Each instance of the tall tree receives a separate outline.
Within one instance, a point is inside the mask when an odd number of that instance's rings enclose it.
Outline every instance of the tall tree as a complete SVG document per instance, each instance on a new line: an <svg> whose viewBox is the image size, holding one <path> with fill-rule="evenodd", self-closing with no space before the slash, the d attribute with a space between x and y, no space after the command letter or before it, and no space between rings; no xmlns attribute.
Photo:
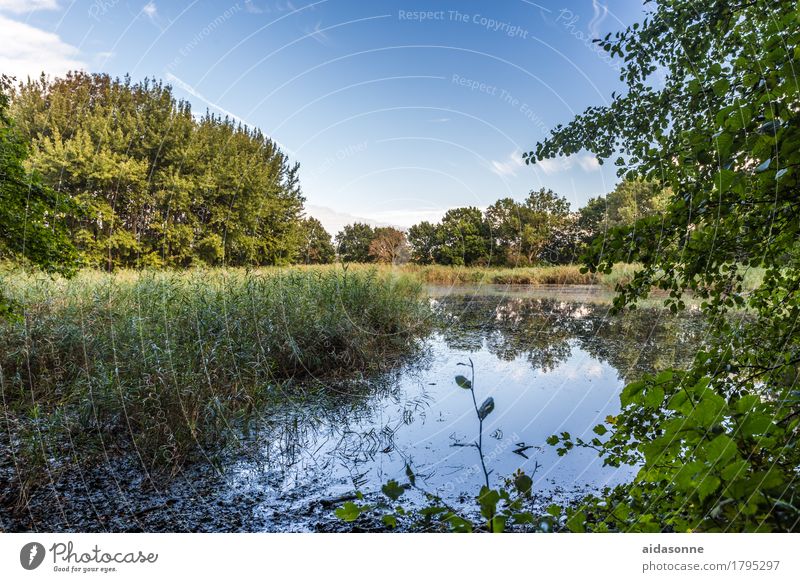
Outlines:
<svg viewBox="0 0 800 582"><path fill-rule="evenodd" d="M303 263L308 264L328 264L334 261L336 252L331 240L331 236L324 228L320 221L312 217L307 217L301 221L300 227L301 245L298 260Z"/></svg>
<svg viewBox="0 0 800 582"><path fill-rule="evenodd" d="M545 251L550 240L557 229L563 229L569 219L569 204L566 199L549 189L543 188L537 191L531 191L521 207L523 216L519 247L516 262L528 265L534 264L539 260L546 260Z"/></svg>
<svg viewBox="0 0 800 582"><path fill-rule="evenodd" d="M431 264L435 262L435 258L438 246L437 239L437 227L428 221L424 221L409 228L407 237L411 250L411 260L419 264Z"/></svg>
<svg viewBox="0 0 800 582"><path fill-rule="evenodd" d="M9 95L11 82L6 76L0 76L0 258L26 262L50 271L59 271L67 273L75 267L75 251L63 227L64 213L74 211L67 201L42 184L37 176L25 170L24 163L28 154L26 144L10 119L8 112ZM11 307L4 297L0 283L0 315L6 314Z"/></svg>
<svg viewBox="0 0 800 582"><path fill-rule="evenodd" d="M474 207L467 207L448 210L442 220L438 230L438 241L437 262L447 265L473 265L488 264L490 257L490 243L489 228L480 210Z"/></svg>
<svg viewBox="0 0 800 582"><path fill-rule="evenodd" d="M188 102L175 100L170 86L146 79L138 83L101 74L71 73L52 82L43 78L20 85L12 100L12 113L25 140L32 144L27 166L40 172L44 181L81 209L67 218L67 227L86 264L108 268L131 266L187 266L198 260L240 265L283 264L295 259L299 251L296 233L304 201L298 184L298 168L260 131L208 114L195 121Z"/></svg>
<svg viewBox="0 0 800 582"><path fill-rule="evenodd" d="M631 281L622 285L615 307L633 304L657 287L669 293L665 303L675 312L686 307L685 293L695 295L713 328L709 347L699 353L689 370L667 370L627 386L621 396L622 413L594 430L606 438L593 444L611 465L634 464L639 472L633 483L618 487L603 499L589 499L568 517L573 529L640 531L792 531L800 528L796 486L800 454L800 401L796 392L800 371L800 264L793 253L800 235L798 176L800 169L800 16L796 2L785 0L662 0L652 6L644 21L599 42L604 49L627 63L620 76L628 88L605 106L593 107L558 129L525 158L530 162L588 149L603 159L615 158L622 177L652 181L672 193L662 212L610 230L606 239L592 245L587 268L608 272L617 261L635 261L642 265ZM763 268L763 279L753 292L745 293L743 278L752 267ZM747 317L730 317L730 310L746 306Z"/></svg>
<svg viewBox="0 0 800 582"><path fill-rule="evenodd" d="M335 239L338 255L343 262L347 262L364 263L371 262L372 258L370 254L370 246L375 234L375 230L370 225L363 223L355 223L353 224L344 226L342 230L337 234Z"/></svg>
<svg viewBox="0 0 800 582"><path fill-rule="evenodd" d="M375 229L373 237L369 247L369 253L377 262L381 263L396 264L406 262L409 256L408 245L405 233L393 227L381 227Z"/></svg>

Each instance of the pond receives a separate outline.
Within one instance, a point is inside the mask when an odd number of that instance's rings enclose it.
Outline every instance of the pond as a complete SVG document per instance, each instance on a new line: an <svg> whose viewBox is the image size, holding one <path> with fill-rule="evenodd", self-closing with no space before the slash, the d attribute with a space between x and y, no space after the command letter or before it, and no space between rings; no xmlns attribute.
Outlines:
<svg viewBox="0 0 800 582"><path fill-rule="evenodd" d="M417 358L379 378L366 378L347 389L328 386L302 393L298 386L281 395L238 446L219 453L207 452L210 463L186 464L165 484L144 471L135 456L119 456L88 470L74 468L32 499L22 517L3 526L13 531L338 531L352 528L333 517L333 510L357 490L373 500L388 479L405 482L405 465L412 467L419 485L457 507L470 507L483 479L475 446L478 424L469 392L457 386L453 377L470 371L459 364L474 362L477 401L491 396L497 406L484 425L484 448L493 486L520 469L533 474L535 503L542 508L554 501L563 503L632 478L633 468L606 468L592 450L575 450L561 458L545 441L549 435L565 431L591 439L593 426L619 411L619 392L625 384L652 370L686 364L705 339L701 316L692 310L673 316L658 303L617 317L609 314L612 294L597 287L458 286L429 288L429 298L439 324L424 342ZM424 501L416 492L403 497L408 508Z"/></svg>
<svg viewBox="0 0 800 582"><path fill-rule="evenodd" d="M562 458L545 441L549 435L565 431L591 440L592 427L618 412L620 388L647 371L686 364L704 340L701 319L690 312L675 316L659 308L645 308L620 316L609 316L611 293L592 287L535 288L506 286L430 288L430 300L442 323L427 341L422 359L382 378L370 396L344 395L336 406L289 406L270 420L270 427L259 439L261 455L237 463L230 477L237 485L269 492L257 508L267 529L307 529L331 511L322 501L343 498L357 489L370 496L391 478L405 483L405 466L413 467L419 485L456 506L470 502L484 480L475 446L478 425L470 394L455 383L454 375L470 373L462 364L472 360L475 370L475 391L479 403L491 395L497 408L484 422L484 448L493 486L520 469L534 476L534 493L542 507L553 501L566 502L581 495L631 479L633 468L607 468L592 450L574 450Z"/></svg>

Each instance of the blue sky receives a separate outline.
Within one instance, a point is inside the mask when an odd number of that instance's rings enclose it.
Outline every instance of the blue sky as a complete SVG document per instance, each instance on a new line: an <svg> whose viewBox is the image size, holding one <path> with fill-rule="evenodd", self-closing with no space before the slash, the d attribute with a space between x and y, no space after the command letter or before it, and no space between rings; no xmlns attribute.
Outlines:
<svg viewBox="0 0 800 582"><path fill-rule="evenodd" d="M226 113L261 128L301 164L302 183L311 214L335 212L405 226L423 219L438 219L447 208L468 205L483 207L506 195L522 200L529 190L547 186L566 197L576 209L590 197L613 189L616 179L612 165L598 166L589 152L534 167L523 167L520 156L558 124L568 121L587 106L607 102L612 91L620 89L618 67L587 40L621 28L643 17L641 2L632 0L574 0L533 2L525 0L466 1L234 0L181 2L162 0L0 0L0 71L22 77L42 71L55 76L74 68L120 75L163 78L174 86L176 96L188 99L196 112ZM349 217L323 217L329 225Z"/></svg>

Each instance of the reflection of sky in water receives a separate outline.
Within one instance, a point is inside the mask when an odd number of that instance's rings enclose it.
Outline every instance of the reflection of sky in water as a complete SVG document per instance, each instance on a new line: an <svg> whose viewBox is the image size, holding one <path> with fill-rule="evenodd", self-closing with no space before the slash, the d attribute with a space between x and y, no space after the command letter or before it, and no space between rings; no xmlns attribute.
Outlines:
<svg viewBox="0 0 800 582"><path fill-rule="evenodd" d="M473 497L483 480L476 448L468 445L477 439L478 424L469 392L455 385L455 374L469 375L469 368L457 365L471 358L475 366L477 403L492 395L497 406L484 425L484 448L493 486L520 468L530 474L539 462L534 491L543 498L569 499L570 493L592 491L630 479L633 469L604 467L594 451L575 449L562 458L545 441L548 436L565 431L588 440L595 436L591 428L619 410L618 394L626 379L665 362L673 365L688 355L702 338L695 322L686 317L662 320L663 311L642 312L626 319L608 319L608 305L570 296L555 299L503 294L442 299L449 325L428 340L429 352L424 362L390 377L390 387L372 396L322 412L294 409L272 423L258 468L243 462L240 474L284 499L288 496L311 504L314 499L335 497L358 489L366 493L376 491L390 478L405 482L404 468L407 462L415 469L420 485L454 503ZM681 350L664 350L664 342L680 338ZM526 446L527 459L515 451Z"/></svg>

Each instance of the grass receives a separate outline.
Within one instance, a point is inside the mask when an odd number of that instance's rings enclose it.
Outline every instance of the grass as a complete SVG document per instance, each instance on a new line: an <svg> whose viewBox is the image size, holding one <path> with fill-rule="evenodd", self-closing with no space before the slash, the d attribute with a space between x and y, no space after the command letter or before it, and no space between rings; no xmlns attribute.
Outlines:
<svg viewBox="0 0 800 582"><path fill-rule="evenodd" d="M0 321L0 382L10 442L15 442L29 483L21 483L22 492L60 461L74 459L74 451L132 447L147 468L174 468L197 453L233 437L279 393L299 391L312 384L331 387L388 368L415 351L429 324L421 284L412 278L373 269L324 268L256 271L226 270L105 274L87 271L70 280L12 272L2 276L6 294L24 309L22 316Z"/></svg>
<svg viewBox="0 0 800 582"><path fill-rule="evenodd" d="M403 272L410 275L425 283L450 285L459 284L515 284L538 285L602 285L611 289L618 283L629 279L636 267L635 265L620 265L609 275L581 273L581 265L566 265L508 268L492 268L431 265L427 266L408 265L401 268Z"/></svg>

